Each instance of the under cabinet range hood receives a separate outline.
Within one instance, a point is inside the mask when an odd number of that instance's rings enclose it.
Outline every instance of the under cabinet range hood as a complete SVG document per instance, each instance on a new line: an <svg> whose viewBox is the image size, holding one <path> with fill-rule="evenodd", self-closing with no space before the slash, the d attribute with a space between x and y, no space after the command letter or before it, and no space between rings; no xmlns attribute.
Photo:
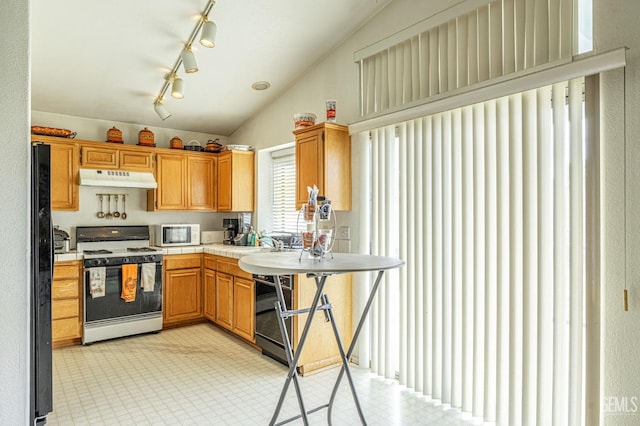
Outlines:
<svg viewBox="0 0 640 426"><path fill-rule="evenodd" d="M157 188L157 184L154 177L153 173L149 172L140 172L113 170L80 169L79 172L80 185L85 186L117 187L134 188L141 188L150 189Z"/></svg>

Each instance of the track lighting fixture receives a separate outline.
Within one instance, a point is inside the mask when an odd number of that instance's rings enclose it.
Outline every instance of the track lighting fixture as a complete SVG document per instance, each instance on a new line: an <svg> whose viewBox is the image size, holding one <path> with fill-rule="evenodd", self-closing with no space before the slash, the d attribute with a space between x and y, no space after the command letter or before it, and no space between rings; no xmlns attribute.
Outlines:
<svg viewBox="0 0 640 426"><path fill-rule="evenodd" d="M189 44L183 51L181 55L184 69L185 73L193 73L198 71L198 68L194 53L193 53Z"/></svg>
<svg viewBox="0 0 640 426"><path fill-rule="evenodd" d="M172 77L172 87L171 96L174 98L178 99L182 99L184 96L184 81L178 76L174 74Z"/></svg>
<svg viewBox="0 0 640 426"><path fill-rule="evenodd" d="M163 121L170 117L172 115L168 111L164 106L161 100L159 100L154 103L154 109L156 113L162 121Z"/></svg>
<svg viewBox="0 0 640 426"><path fill-rule="evenodd" d="M209 21L205 18L204 18L200 40L200 44L208 48L213 48L215 45L215 39L217 31L217 25L213 21Z"/></svg>
<svg viewBox="0 0 640 426"><path fill-rule="evenodd" d="M214 47L217 30L217 25L213 22L208 20L208 16L215 3L215 0L209 0L202 14L184 47L177 59L173 67L165 79L162 87L154 102L154 109L157 114L163 121L171 116L171 115L164 106L162 102L170 84L171 86L171 96L181 100L184 96L184 81L176 75L181 64L183 65L185 73L193 73L198 71L196 59L191 47L198 34L202 29L200 43L206 47Z"/></svg>

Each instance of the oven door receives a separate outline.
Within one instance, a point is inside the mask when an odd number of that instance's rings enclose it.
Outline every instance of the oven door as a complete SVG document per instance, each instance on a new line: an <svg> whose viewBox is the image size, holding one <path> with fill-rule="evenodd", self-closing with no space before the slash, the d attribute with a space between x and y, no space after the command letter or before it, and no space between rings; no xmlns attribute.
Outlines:
<svg viewBox="0 0 640 426"><path fill-rule="evenodd" d="M162 264L157 262L156 267L154 292L144 292L140 284L141 276L141 264L138 265L138 269L136 291L136 297L134 301L130 302L126 302L121 298L122 282L122 267L119 265L109 266L105 267L106 271L105 288L105 295L100 297L93 298L90 291L89 269L85 267L84 280L84 290L85 322L87 323L125 317L140 314L154 312L161 312L162 306Z"/></svg>
<svg viewBox="0 0 640 426"><path fill-rule="evenodd" d="M282 355L284 358L284 344L278 321L278 315L274 305L278 302L275 284L259 278L254 277L256 301L255 306L256 317L255 326L255 331L256 343L263 348L263 353L266 345L270 353L276 350L270 346L272 345L279 347L278 351L282 351ZM282 289L287 309L292 309L292 291L291 287L282 285ZM293 332L291 323L292 317L284 319L290 340L292 343Z"/></svg>

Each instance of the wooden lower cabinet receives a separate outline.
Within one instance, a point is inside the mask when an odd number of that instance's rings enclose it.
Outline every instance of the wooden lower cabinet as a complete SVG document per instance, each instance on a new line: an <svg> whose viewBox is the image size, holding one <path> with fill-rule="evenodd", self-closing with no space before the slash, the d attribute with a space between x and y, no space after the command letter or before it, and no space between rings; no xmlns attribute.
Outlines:
<svg viewBox="0 0 640 426"><path fill-rule="evenodd" d="M301 375L341 362L340 355L332 328L331 323L326 321L324 312L317 310L304 347L300 356L298 370ZM334 315L345 352L352 340L352 274L339 274L328 277L324 289L334 310ZM303 274L295 276L295 282L293 298L294 309L306 308L311 305L316 289L316 285L313 278L309 278ZM294 352L297 347L307 318L307 314L293 316L293 342Z"/></svg>
<svg viewBox="0 0 640 426"><path fill-rule="evenodd" d="M255 341L254 333L255 327L255 307L254 284L253 280L243 279L245 278L235 277L233 288L233 331L238 335L250 341Z"/></svg>
<svg viewBox="0 0 640 426"><path fill-rule="evenodd" d="M237 259L205 254L204 258L205 270L204 274L205 286L205 316L219 326L248 341L254 343L255 317L255 304L254 285L252 276L239 268Z"/></svg>
<svg viewBox="0 0 640 426"><path fill-rule="evenodd" d="M198 254L166 255L163 260L164 265L163 312L163 326L169 326L201 319L203 315L202 298L202 255Z"/></svg>
<svg viewBox="0 0 640 426"><path fill-rule="evenodd" d="M215 322L219 325L230 330L233 330L233 276L219 271L217 271L216 274L215 299Z"/></svg>
<svg viewBox="0 0 640 426"><path fill-rule="evenodd" d="M215 319L215 307L216 275L216 271L212 269L206 268L206 264L203 274L204 296L203 311L204 317L212 321L216 320Z"/></svg>
<svg viewBox="0 0 640 426"><path fill-rule="evenodd" d="M52 347L57 347L66 346L79 343L82 335L82 320L81 287L80 270L81 266L79 261L67 261L63 262L55 262L54 269L52 287Z"/></svg>

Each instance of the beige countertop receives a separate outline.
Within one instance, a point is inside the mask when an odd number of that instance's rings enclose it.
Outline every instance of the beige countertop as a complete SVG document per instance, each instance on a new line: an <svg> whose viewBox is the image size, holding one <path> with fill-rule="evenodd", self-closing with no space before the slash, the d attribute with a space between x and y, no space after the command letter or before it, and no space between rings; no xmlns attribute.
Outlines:
<svg viewBox="0 0 640 426"><path fill-rule="evenodd" d="M214 243L205 245L193 246L171 247L162 248L163 255L191 254L196 253L202 253L211 254L239 259L243 256L268 251L272 251L270 247L236 246L219 243ZM74 250L66 253L56 253L54 259L55 262L82 260L83 254Z"/></svg>

